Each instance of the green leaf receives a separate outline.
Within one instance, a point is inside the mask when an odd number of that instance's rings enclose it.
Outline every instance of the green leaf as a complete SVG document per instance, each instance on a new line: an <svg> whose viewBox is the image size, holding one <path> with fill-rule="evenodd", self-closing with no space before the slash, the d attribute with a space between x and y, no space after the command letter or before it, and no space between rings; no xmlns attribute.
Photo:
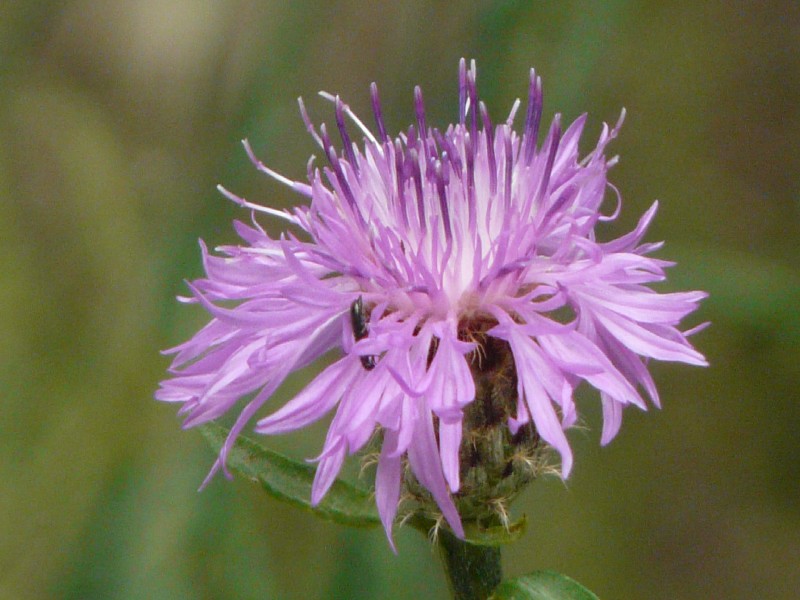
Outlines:
<svg viewBox="0 0 800 600"><path fill-rule="evenodd" d="M501 583L490 598L494 600L599 600L597 596L569 577L552 571L542 570Z"/></svg>
<svg viewBox="0 0 800 600"><path fill-rule="evenodd" d="M227 465L236 472L260 484L269 495L277 499L307 510L320 518L351 526L369 527L379 525L380 521L372 493L337 479L319 504L313 507L310 501L312 484L316 469L308 464L296 461L264 447L250 439L239 435L228 455ZM219 452L229 432L227 428L215 423L208 423L198 427L214 450Z"/></svg>

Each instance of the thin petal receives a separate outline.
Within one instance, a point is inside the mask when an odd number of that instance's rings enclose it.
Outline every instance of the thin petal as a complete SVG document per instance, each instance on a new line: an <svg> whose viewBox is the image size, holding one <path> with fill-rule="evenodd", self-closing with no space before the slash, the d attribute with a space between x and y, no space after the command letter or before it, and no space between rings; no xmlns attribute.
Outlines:
<svg viewBox="0 0 800 600"><path fill-rule="evenodd" d="M340 470L347 451L345 441L338 439L327 452L327 453L319 462L312 486L311 499L312 505L317 505L322 499L334 481Z"/></svg>
<svg viewBox="0 0 800 600"><path fill-rule="evenodd" d="M539 378L540 372L553 370L536 344L516 327L512 326L494 328L493 335L505 339L509 342L517 368L518 384L518 393L524 398L532 419L540 436L560 453L562 461L561 471L563 479L568 477L572 464L572 452L552 402L556 399L549 394ZM558 388L558 400L560 401L561 384Z"/></svg>
<svg viewBox="0 0 800 600"><path fill-rule="evenodd" d="M433 428L431 412L421 414L414 432L414 439L408 450L408 456L411 468L420 483L429 490L451 528L458 537L463 538L464 532L460 518L446 485Z"/></svg>
<svg viewBox="0 0 800 600"><path fill-rule="evenodd" d="M615 400L607 394L601 392L601 398L603 413L603 426L601 438L601 444L606 446L616 435L620 428L622 420L622 410L623 404Z"/></svg>
<svg viewBox="0 0 800 600"><path fill-rule="evenodd" d="M612 313L598 312L595 317L607 330L623 344L638 354L660 360L680 362L702 366L707 366L707 362L703 356L686 343L678 342L653 332L638 324Z"/></svg>
<svg viewBox="0 0 800 600"><path fill-rule="evenodd" d="M459 460L459 452L462 435L462 424L461 420L450 423L440 419L439 426L439 439L440 453L444 475L450 490L454 493L458 491L460 487Z"/></svg>
<svg viewBox="0 0 800 600"><path fill-rule="evenodd" d="M396 432L386 431L383 445L377 467L375 483L375 492L377 508L388 539L392 549L396 552L392 534L392 528L397 511L400 491L401 473L402 460L399 456L393 455L392 450L396 445Z"/></svg>
<svg viewBox="0 0 800 600"><path fill-rule="evenodd" d="M280 409L271 415L259 421L255 429L257 433L268 434L281 433L301 428L321 418L338 403L348 385L350 385L360 366L359 362L351 357L347 357L329 366L297 395Z"/></svg>

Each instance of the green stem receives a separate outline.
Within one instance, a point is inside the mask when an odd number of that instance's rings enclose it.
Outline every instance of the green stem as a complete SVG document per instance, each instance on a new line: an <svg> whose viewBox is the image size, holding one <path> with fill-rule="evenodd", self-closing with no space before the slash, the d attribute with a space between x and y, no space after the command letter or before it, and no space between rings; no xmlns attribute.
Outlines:
<svg viewBox="0 0 800 600"><path fill-rule="evenodd" d="M454 600L484 600L488 599L502 579L499 547L473 545L459 539L442 528L438 533L437 545L443 562L450 589Z"/></svg>

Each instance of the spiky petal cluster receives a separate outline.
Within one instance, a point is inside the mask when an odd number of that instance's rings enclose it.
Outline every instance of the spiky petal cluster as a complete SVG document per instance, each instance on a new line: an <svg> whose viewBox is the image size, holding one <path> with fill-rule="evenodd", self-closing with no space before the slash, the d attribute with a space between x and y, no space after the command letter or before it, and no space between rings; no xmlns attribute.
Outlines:
<svg viewBox="0 0 800 600"><path fill-rule="evenodd" d="M595 149L580 160L577 146L587 117L582 115L564 131L556 115L540 147L537 142L542 111L541 80L531 71L527 114L521 136L511 129L519 100L504 123L494 126L475 88L475 66L460 62L459 122L443 131L427 125L420 88L415 89L416 124L393 140L387 133L375 84L371 90L378 135L372 134L338 98L322 94L333 102L343 150L337 153L324 124L316 131L300 102L303 119L329 164L320 170L309 163L308 184L286 179L261 164L244 144L256 166L310 200L286 212L255 205L222 189L223 193L243 206L285 219L296 232L273 239L257 224L234 223L244 245L218 248L222 256L212 256L202 247L206 277L189 284L194 297L213 317L190 341L176 347L171 378L163 382L156 398L181 403L186 428L223 416L242 396L253 395L238 417L213 471L222 466L233 440L290 373L337 349L343 353L289 402L256 423L256 432L272 435L299 429L336 409L321 453L311 501L319 503L338 473L346 455L360 451L377 428L383 433L376 479L376 502L389 538L400 495L402 468L407 468L430 493L453 530L462 536L462 525L452 497L460 488L459 452L464 408L476 398L471 369L478 343L470 334L471 323L481 323L485 334L503 341L512 352L516 371L516 412L506 425L513 431L532 422L540 437L560 454L562 475L568 476L574 459L564 431L577 421L573 392L583 380L600 392L604 418L602 444L617 434L624 405L647 408L639 388L658 406L658 393L645 365L648 358L705 366L705 358L691 346L677 324L706 296L703 292L657 293L647 285L664 279L667 262L647 256L661 245L640 243L657 209L654 203L631 233L604 244L595 240L596 224L617 218L620 202L609 217L600 212L609 185L605 175L616 159L605 159L604 148L616 135L625 112L613 129L604 125ZM352 141L344 119L351 119L365 137L361 146ZM353 306L360 297L365 310L355 333Z"/></svg>

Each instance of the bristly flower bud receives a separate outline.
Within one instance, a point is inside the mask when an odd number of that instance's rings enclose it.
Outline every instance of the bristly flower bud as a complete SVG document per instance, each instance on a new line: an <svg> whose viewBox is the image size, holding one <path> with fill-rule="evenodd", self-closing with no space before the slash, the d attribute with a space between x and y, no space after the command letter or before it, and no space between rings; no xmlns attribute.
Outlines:
<svg viewBox="0 0 800 600"><path fill-rule="evenodd" d="M513 434L507 424L516 415L518 383L514 358L508 343L485 333L497 323L486 318L463 320L459 325L459 339L475 343L475 348L467 357L475 386L475 400L463 410L463 436L459 452L460 476L461 485L457 493L453 495L458 512L463 520L472 520L485 525L498 523L508 526L508 508L510 503L526 485L545 472L554 470L549 462L551 452L548 446L542 442L532 421L520 427ZM440 513L428 490L418 483L407 462L404 471L404 482L409 502L404 511L408 516L417 513L429 520L436 521Z"/></svg>
<svg viewBox="0 0 800 600"><path fill-rule="evenodd" d="M559 454L561 476L567 478L574 459L565 433L578 419L572 392L583 382L598 390L603 408L603 445L617 434L625 405L647 409L641 389L659 406L657 390L646 366L649 359L707 365L678 326L706 295L702 292L658 293L648 286L664 279L669 262L649 257L661 244L641 242L658 206L654 203L631 232L609 242L598 242L600 224L618 217L622 201L605 176L617 159L604 157L605 147L618 134L625 112L614 127L604 126L594 149L581 159L577 151L586 114L564 129L556 114L541 145L537 144L542 114L542 80L531 70L526 120L519 135L512 128L519 100L505 120L495 127L477 93L475 64L461 61L459 72L459 121L443 130L428 126L421 89L414 89L415 124L393 140L386 131L376 85L370 89L378 136L372 133L337 96L321 94L334 103L334 121L344 150L337 152L327 126L314 127L301 100L301 115L328 166L308 166L308 183L291 180L262 165L245 141L245 149L258 169L308 199L285 212L255 204L220 188L224 195L252 211L254 224L234 223L244 244L219 248L217 257L202 247L206 276L190 284L192 298L210 313L213 319L189 341L175 348L171 376L157 393L157 399L180 403L186 428L208 422L230 411L242 397L253 395L238 417L211 473L223 468L233 441L290 374L336 349L341 355L283 407L258 421L254 430L264 435L298 430L336 409L320 456L311 500L318 503L334 481L346 456L362 451L377 430L381 441L375 483L376 503L389 540L401 497L413 497L419 510L443 519L457 536L463 536L462 520L503 519L508 501L547 465L546 453ZM283 219L295 231L273 240L255 221L258 212ZM600 211L608 189L616 203L609 216ZM363 136L361 146L351 138L346 121L352 121Z"/></svg>

